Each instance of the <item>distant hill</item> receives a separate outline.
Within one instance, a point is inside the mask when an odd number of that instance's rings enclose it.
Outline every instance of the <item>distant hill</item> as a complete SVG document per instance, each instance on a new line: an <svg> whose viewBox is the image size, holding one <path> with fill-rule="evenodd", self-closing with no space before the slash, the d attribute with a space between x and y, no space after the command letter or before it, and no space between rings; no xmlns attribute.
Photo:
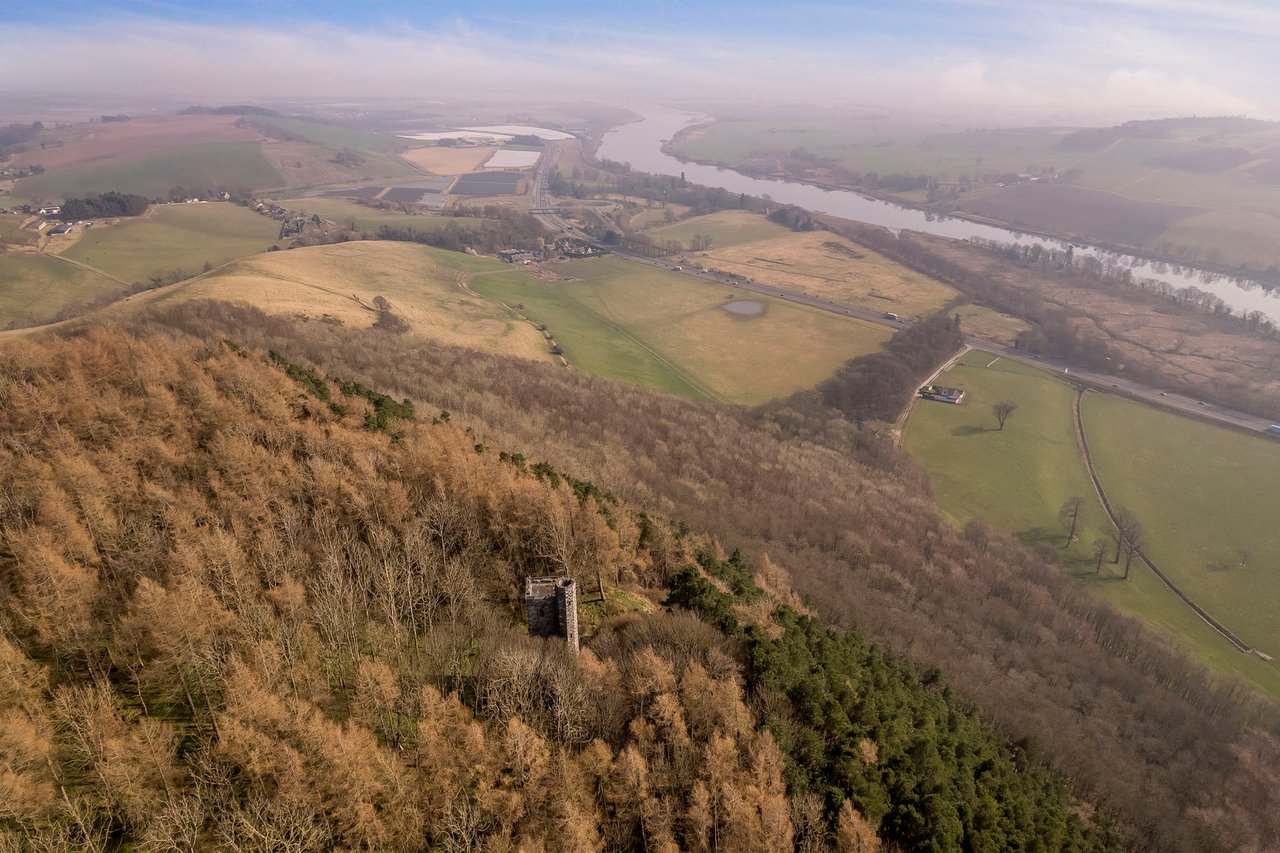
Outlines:
<svg viewBox="0 0 1280 853"><path fill-rule="evenodd" d="M268 117L282 117L282 114L274 110L250 105L232 105L213 107L196 105L188 107L179 112L183 115L252 115Z"/></svg>
<svg viewBox="0 0 1280 853"><path fill-rule="evenodd" d="M1280 123L1237 116L1221 116L1217 117L1181 117L1134 121L1110 127L1084 128L1068 134L1059 141L1058 148L1074 151L1088 151L1101 149L1123 138L1144 138L1159 139L1171 137L1175 131L1191 128L1201 128L1222 132L1245 132L1277 127Z"/></svg>

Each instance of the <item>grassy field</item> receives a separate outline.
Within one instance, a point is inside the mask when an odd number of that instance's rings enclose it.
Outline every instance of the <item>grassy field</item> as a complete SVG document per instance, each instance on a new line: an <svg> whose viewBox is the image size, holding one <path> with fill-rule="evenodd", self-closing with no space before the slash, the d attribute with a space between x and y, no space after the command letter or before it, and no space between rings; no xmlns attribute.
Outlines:
<svg viewBox="0 0 1280 853"><path fill-rule="evenodd" d="M354 129L291 118L273 117L262 117L262 123L275 126L303 137L312 142L330 149L339 150L345 147L361 152L378 152L387 153L403 150L420 143L388 135L370 133Z"/></svg>
<svg viewBox="0 0 1280 853"><path fill-rule="evenodd" d="M1280 442L1243 434L1107 396L1087 395L1084 408L1086 429L1102 483L1113 503L1129 508L1146 527L1149 556L1189 595L1249 643L1280 657L1280 575L1273 570L1280 560L1280 491Z"/></svg>
<svg viewBox="0 0 1280 853"><path fill-rule="evenodd" d="M940 383L967 388L969 395L960 407L920 400L913 412L904 439L905 447L930 473L941 506L958 525L978 516L1031 545L1052 548L1067 573L1126 612L1175 637L1186 650L1207 666L1241 676L1268 694L1280 698L1280 672L1256 657L1241 654L1208 627L1144 568L1135 569L1129 582L1121 580L1121 568L1106 561L1096 575L1092 544L1110 533L1104 512L1094 496L1075 444L1071 412L1072 388L1052 374L1002 359L992 364L992 354L971 351L956 368L940 377ZM1056 514L1063 501L1076 494L1086 499L1077 543L1063 550L1064 532ZM1094 423L1094 411L1110 414L1117 405L1126 413L1167 418L1171 416L1105 395L1089 395L1086 411L1087 423ZM1090 444L1097 458L1100 443L1111 447L1123 432L1110 423L1089 426ZM1115 502L1129 506L1110 485L1122 470L1107 453L1097 460L1104 485ZM1004 399L1014 400L1020 406L1000 433L991 411L992 403ZM1162 502L1173 490L1163 487L1147 490L1153 502ZM1151 527L1138 503L1131 508ZM1151 431L1138 431L1146 442ZM1174 476L1168 482L1182 482L1185 478ZM1242 441L1266 442L1241 436Z"/></svg>
<svg viewBox="0 0 1280 853"><path fill-rule="evenodd" d="M120 191L136 193L150 197L164 197L176 186L202 189L223 187L232 190L264 188L282 185L281 177L263 155L258 142L217 142L183 146L133 159L83 163L20 180L15 189L12 203L39 198L57 200L90 192Z"/></svg>
<svg viewBox="0 0 1280 853"><path fill-rule="evenodd" d="M176 270L192 274L199 272L204 264L219 266L235 259L266 251L277 240L279 223L242 207L228 203L155 205L147 217L123 220L117 225L97 225L87 230L63 255L128 282L146 281L150 276Z"/></svg>
<svg viewBox="0 0 1280 853"><path fill-rule="evenodd" d="M889 334L885 329L787 303L763 298L614 257L552 264L553 269L575 280L547 285L530 279L507 281L500 290L489 279L477 279L476 290L512 304L523 303L526 315L552 329L571 363L592 373L648 384L667 391L713 397L739 403L757 403L817 384L847 359L876 350ZM723 309L734 298L759 300L766 308L759 316L736 316Z"/></svg>
<svg viewBox="0 0 1280 853"><path fill-rule="evenodd" d="M671 223L666 223L666 217L668 213L677 219L688 214L690 208L684 205L669 203L664 205L645 209L635 214L630 221L630 227L637 229L644 229L663 226Z"/></svg>
<svg viewBox="0 0 1280 853"><path fill-rule="evenodd" d="M784 235L790 233L789 229L771 222L762 215L744 211L730 210L687 219L674 224L651 229L645 234L660 242L671 240L677 241L687 248L695 235L700 234L711 237L713 249L754 242Z"/></svg>
<svg viewBox="0 0 1280 853"><path fill-rule="evenodd" d="M370 327L378 318L372 307L375 298L382 295L409 324L411 332L448 344L542 360L551 360L549 346L531 325L512 318L507 310L463 290L458 283L472 277L498 280L525 275L499 262L414 244L372 241L337 244L264 254L236 262L216 272L132 300L136 305L205 298L244 302L277 314L335 319L352 326Z"/></svg>
<svg viewBox="0 0 1280 853"><path fill-rule="evenodd" d="M697 255L706 266L739 274L760 282L830 300L880 311L894 312L904 317L924 316L937 312L957 295L953 288L911 270L841 237L825 232L785 232L781 235L763 240L721 248Z"/></svg>
<svg viewBox="0 0 1280 853"><path fill-rule="evenodd" d="M478 218L424 215L413 215L381 211L377 209L340 198L309 197L279 200L279 204L288 208L318 215L342 225L354 222L359 230L375 233L383 224L398 227L410 227L423 231L446 227L451 221L461 225L477 225L485 221Z"/></svg>
<svg viewBox="0 0 1280 853"><path fill-rule="evenodd" d="M121 292L124 288L119 282L59 259L32 252L9 252L0 255L0 328L11 322L30 318L40 320L48 318L69 305L89 303L103 294Z"/></svg>
<svg viewBox="0 0 1280 853"><path fill-rule="evenodd" d="M963 330L968 334L1010 345L1013 345L1019 333L1029 328L1027 322L979 305L962 305L948 312L960 316Z"/></svg>
<svg viewBox="0 0 1280 853"><path fill-rule="evenodd" d="M5 214L0 216L0 244L4 244L20 246L34 243L37 238L36 233L22 228L23 223L29 218L23 214Z"/></svg>

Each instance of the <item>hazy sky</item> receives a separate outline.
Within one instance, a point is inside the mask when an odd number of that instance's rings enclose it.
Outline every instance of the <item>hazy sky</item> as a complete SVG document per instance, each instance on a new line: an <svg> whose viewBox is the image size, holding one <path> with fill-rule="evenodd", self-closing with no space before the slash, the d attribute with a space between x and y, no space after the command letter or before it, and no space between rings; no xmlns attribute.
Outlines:
<svg viewBox="0 0 1280 853"><path fill-rule="evenodd" d="M662 0L360 3L353 0L208 0L198 3L157 0L11 0L0 14L0 90L185 95L214 100L324 97L485 95L708 99L786 100L977 111L995 118L1124 118L1160 115L1244 113L1280 119L1280 0L898 0L772 3Z"/></svg>

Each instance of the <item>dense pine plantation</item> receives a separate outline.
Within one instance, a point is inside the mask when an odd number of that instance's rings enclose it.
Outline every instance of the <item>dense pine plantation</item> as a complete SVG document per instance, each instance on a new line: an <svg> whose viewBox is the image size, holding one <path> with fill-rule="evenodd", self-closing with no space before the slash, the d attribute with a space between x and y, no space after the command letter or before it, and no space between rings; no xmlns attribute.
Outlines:
<svg viewBox="0 0 1280 853"><path fill-rule="evenodd" d="M980 721L933 672L925 678L857 635L825 629L787 591L782 568L722 552L713 540L626 505L593 483L476 440L442 413L233 341L198 342L93 329L74 340L7 345L0 360L0 848L19 850L621 849L766 850L875 850L884 842L920 849L1096 849L1119 846L1115 836L1089 828L1042 765ZM523 576L561 573L623 593L584 607L588 637L580 655L526 635L519 620Z"/></svg>

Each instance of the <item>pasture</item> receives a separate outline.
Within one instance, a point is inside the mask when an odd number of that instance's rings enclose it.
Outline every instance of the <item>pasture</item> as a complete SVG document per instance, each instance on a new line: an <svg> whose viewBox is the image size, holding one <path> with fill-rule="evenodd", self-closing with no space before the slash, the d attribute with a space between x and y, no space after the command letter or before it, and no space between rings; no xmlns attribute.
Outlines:
<svg viewBox="0 0 1280 853"><path fill-rule="evenodd" d="M711 237L711 249L721 248L778 237L791 233L789 229L771 222L760 214L736 210L728 210L691 218L669 225L663 225L647 231L647 235L660 243L670 240L677 241L687 248L696 234Z"/></svg>
<svg viewBox="0 0 1280 853"><path fill-rule="evenodd" d="M1153 242L1175 223L1204 212L1200 209L1177 205L1133 200L1108 192L1058 184L1029 183L1020 184L969 195L963 205L965 211L992 219L1052 233L1086 238L1110 244L1145 246Z"/></svg>
<svg viewBox="0 0 1280 853"><path fill-rule="evenodd" d="M271 219L229 202L203 204L174 204L153 206L146 217L119 220L118 224L95 224L62 254L68 258L93 267L125 282L145 282L152 276L175 271L196 274L207 264L216 267L235 259L266 251L277 239L280 224Z"/></svg>
<svg viewBox="0 0 1280 853"><path fill-rule="evenodd" d="M1280 575L1274 569L1280 561L1280 491L1280 443L1261 436L1248 435L1104 395L1085 395L1084 413L1087 432L1101 482L1113 504L1130 508L1147 530L1147 553L1180 588L1245 640L1280 658Z"/></svg>
<svg viewBox="0 0 1280 853"><path fill-rule="evenodd" d="M1242 676L1269 695L1280 697L1280 672L1258 658L1238 653L1144 568L1136 565L1129 581L1121 580L1122 567L1111 563L1112 545L1099 573L1093 556L1093 543L1112 531L1089 483L1076 446L1071 410L1074 389L1051 373L1001 359L987 367L995 356L975 350L937 381L967 389L968 397L961 406L919 400L905 430L904 446L929 472L941 507L958 526L980 516L997 529L1015 535L1030 546L1051 550L1069 575L1122 610L1175 637L1186 650L1207 666ZM1162 525L1157 506L1144 507L1129 500L1128 492L1112 488L1123 468L1109 451L1127 432L1097 418L1118 411L1142 425L1131 432L1151 441L1150 419L1175 418L1160 411L1106 395L1088 394L1085 406L1086 427L1101 479L1113 504L1130 507L1151 531ZM1086 498L1077 542L1066 550L1058 509L1072 495ZM1162 505L1186 478L1174 475L1168 480L1149 479L1139 484L1151 504ZM998 431L990 406L1006 398L1019 404L1003 432ZM1266 441L1239 436L1242 441L1268 445ZM1221 619L1208 603L1195 599Z"/></svg>
<svg viewBox="0 0 1280 853"><path fill-rule="evenodd" d="M206 298L248 303L271 313L341 322L356 327L369 327L379 318L373 302L379 295L390 302L394 313L408 322L410 332L448 344L549 362L549 346L531 325L514 319L506 310L465 290L460 284L472 278L500 280L524 275L499 262L408 243L361 241L264 254L240 260L218 271L134 299L135 304Z"/></svg>
<svg viewBox="0 0 1280 853"><path fill-rule="evenodd" d="M118 293L126 289L120 282L54 257L34 252L11 252L0 254L0 328L14 321L46 320L65 308L75 305L88 305L101 296Z"/></svg>
<svg viewBox="0 0 1280 853"><path fill-rule="evenodd" d="M477 218L427 215L414 215L382 210L339 198L325 197L309 197L280 200L280 204L288 208L301 211L309 215L314 214L342 225L354 224L358 230L374 233L383 225L398 227L409 227L422 231L446 227L453 222L462 225L478 225L486 221Z"/></svg>
<svg viewBox="0 0 1280 853"><path fill-rule="evenodd" d="M115 159L81 163L19 180L14 192L14 201L38 198L58 200L91 192L119 191L140 194L150 198L166 197L174 186L203 189L223 187L232 190L248 190L280 186L284 181L262 154L260 143L251 141L228 141L185 145L130 159Z"/></svg>
<svg viewBox="0 0 1280 853"><path fill-rule="evenodd" d="M818 384L847 359L876 350L890 336L886 329L785 302L749 295L765 304L762 314L742 317L725 310L725 305L745 295L732 289L614 257L555 263L547 266L573 281L547 284L528 279L523 285L498 296L509 303L523 303L530 318L551 328L571 363L585 370L682 393L681 385L696 389L695 394L733 402L755 404ZM614 355L615 342L649 353L646 358ZM475 287L487 293L488 282L480 279Z"/></svg>
<svg viewBox="0 0 1280 853"><path fill-rule="evenodd" d="M696 256L705 266L738 274L759 282L825 299L879 311L893 312L905 317L925 316L940 310L957 295L953 288L904 267L855 243L828 232L786 232L782 235L763 240L712 249Z"/></svg>

